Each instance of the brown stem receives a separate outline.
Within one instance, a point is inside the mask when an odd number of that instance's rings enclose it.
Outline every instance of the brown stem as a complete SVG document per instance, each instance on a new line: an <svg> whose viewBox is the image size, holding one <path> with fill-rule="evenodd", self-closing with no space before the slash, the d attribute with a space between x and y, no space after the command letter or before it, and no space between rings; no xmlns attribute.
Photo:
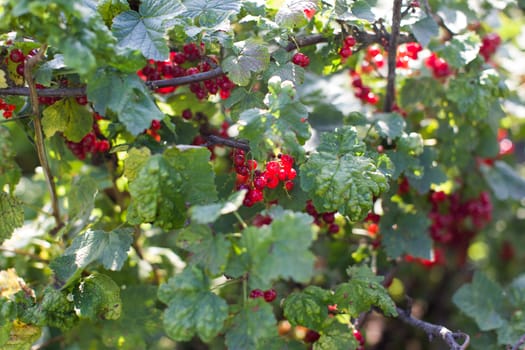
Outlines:
<svg viewBox="0 0 525 350"><path fill-rule="evenodd" d="M207 139L206 146L221 145L223 145L244 150L245 152L249 152L250 151L250 147L247 141L241 140L237 140L229 138L222 137L217 135L210 134L210 135L203 136Z"/></svg>
<svg viewBox="0 0 525 350"><path fill-rule="evenodd" d="M385 101L384 106L384 112L391 112L394 104L395 98L395 90L396 68L396 61L398 41L399 31L400 29L402 0L394 0L391 35L388 44L388 68L387 85Z"/></svg>
<svg viewBox="0 0 525 350"><path fill-rule="evenodd" d="M47 44L43 44L40 48L36 55L26 60L24 70L24 76L28 85L29 93L29 99L32 107L33 121L35 132L35 143L40 164L42 167L47 184L49 189L53 215L56 222L56 230L62 227L63 223L61 217L56 189L52 173L48 161L45 147L45 143L41 121L41 116L36 85L32 75L32 70L42 58L44 53L47 48Z"/></svg>

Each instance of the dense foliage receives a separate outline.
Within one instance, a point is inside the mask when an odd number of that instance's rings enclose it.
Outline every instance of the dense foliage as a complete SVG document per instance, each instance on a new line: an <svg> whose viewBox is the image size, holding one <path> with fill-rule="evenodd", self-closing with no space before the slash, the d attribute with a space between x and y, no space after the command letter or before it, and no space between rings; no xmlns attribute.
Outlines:
<svg viewBox="0 0 525 350"><path fill-rule="evenodd" d="M326 349L518 349L525 341L525 281L522 246L525 226L525 96L523 88L523 8L508 1L242 0L0 0L0 348L5 349Z"/></svg>

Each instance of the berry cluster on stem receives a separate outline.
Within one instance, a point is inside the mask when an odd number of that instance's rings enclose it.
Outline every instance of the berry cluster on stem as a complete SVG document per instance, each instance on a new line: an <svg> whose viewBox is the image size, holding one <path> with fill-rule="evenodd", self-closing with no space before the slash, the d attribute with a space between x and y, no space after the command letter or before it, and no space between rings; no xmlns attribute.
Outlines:
<svg viewBox="0 0 525 350"><path fill-rule="evenodd" d="M340 228L338 224L335 221L335 217L336 211L331 212L327 212L319 213L316 209L312 201L308 200L306 203L305 211L314 218L314 223L321 227L325 227L327 232L331 234L335 234L339 232Z"/></svg>
<svg viewBox="0 0 525 350"><path fill-rule="evenodd" d="M66 145L77 158L83 161L89 153L103 153L108 152L111 146L108 140L104 138L100 131L97 121L103 118L98 114L94 112L93 119L94 117L93 130L84 136L82 140L78 142L74 142L66 139Z"/></svg>
<svg viewBox="0 0 525 350"><path fill-rule="evenodd" d="M348 36L344 39L343 44L339 51L339 54L343 62L345 62L347 58L351 57L353 53L353 51L352 50L356 43L356 39L352 36Z"/></svg>
<svg viewBox="0 0 525 350"><path fill-rule="evenodd" d="M498 48L501 44L501 37L496 33L490 33L483 36L482 40L482 44L479 51L481 55L485 60L486 62L490 61L492 55L496 52Z"/></svg>
<svg viewBox="0 0 525 350"><path fill-rule="evenodd" d="M445 78L451 75L452 71L447 61L442 58L440 58L437 54L433 52L425 61L425 65L432 71L433 76L437 79L441 78Z"/></svg>
<svg viewBox="0 0 525 350"><path fill-rule="evenodd" d="M415 42L410 42L399 46L398 49L396 59L396 68L409 69L409 64L411 60L418 60L419 54L423 49L419 43Z"/></svg>
<svg viewBox="0 0 525 350"><path fill-rule="evenodd" d="M13 113L16 108L16 106L12 104L10 104L6 102L2 99L0 97L0 111L4 111L3 112L2 114L4 118L9 119L12 117Z"/></svg>
<svg viewBox="0 0 525 350"><path fill-rule="evenodd" d="M277 297L277 292L272 288L264 291L260 289L255 289L250 292L249 297L250 298L254 299L259 298L264 298L265 301L269 303L274 301Z"/></svg>
<svg viewBox="0 0 525 350"><path fill-rule="evenodd" d="M363 102L367 104L376 105L379 101L379 97L371 91L371 87L364 85L364 84L359 73L352 69L349 73L351 78L351 84L354 89L354 95L358 98Z"/></svg>

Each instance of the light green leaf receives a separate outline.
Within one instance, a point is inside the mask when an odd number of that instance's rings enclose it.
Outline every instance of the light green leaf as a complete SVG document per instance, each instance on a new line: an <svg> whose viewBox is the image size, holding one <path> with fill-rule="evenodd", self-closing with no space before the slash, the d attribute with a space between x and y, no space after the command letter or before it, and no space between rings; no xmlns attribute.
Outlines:
<svg viewBox="0 0 525 350"><path fill-rule="evenodd" d="M237 350L256 349L260 343L266 339L276 335L277 331L276 322L271 305L260 299L249 299L244 305L243 309L233 318L231 327L226 334L226 345L229 350Z"/></svg>
<svg viewBox="0 0 525 350"><path fill-rule="evenodd" d="M217 26L227 19L231 14L237 14L240 10L241 4L241 0L186 0L183 2L186 10L183 14L184 17L194 18L198 17L199 21L198 22L201 27L213 27Z"/></svg>
<svg viewBox="0 0 525 350"><path fill-rule="evenodd" d="M314 345L314 350L341 350L356 349L359 345L357 341L352 333L348 328L349 327L342 324L334 324L327 332L323 333L319 339Z"/></svg>
<svg viewBox="0 0 525 350"><path fill-rule="evenodd" d="M15 160L16 155L15 149L13 146L12 137L10 131L6 127L0 126L0 189L4 188L5 184L9 185L9 189L11 192L14 191L15 186L19 181L21 177L21 170L16 161Z"/></svg>
<svg viewBox="0 0 525 350"><path fill-rule="evenodd" d="M363 312L367 311L373 306L379 307L383 311L385 315L396 316L397 314L396 307L385 288L381 283L384 277L380 276L376 276L368 266L350 266L347 271L350 278L349 282L340 284L335 290L334 301L340 309L347 310L351 317L358 317Z"/></svg>
<svg viewBox="0 0 525 350"><path fill-rule="evenodd" d="M93 120L92 113L83 106L79 105L74 98L61 99L61 100L46 108L43 110L42 126L45 134L48 138L52 136L57 132L62 132L67 139L74 142L79 142L92 128Z"/></svg>
<svg viewBox="0 0 525 350"><path fill-rule="evenodd" d="M6 193L0 190L0 218L1 216L0 225L0 244L5 240L9 238L14 230L15 229L22 226L24 222L24 213L23 209L22 204L17 198Z"/></svg>
<svg viewBox="0 0 525 350"><path fill-rule="evenodd" d="M505 323L503 316L503 309L504 291L496 282L492 281L482 272L476 271L474 275L471 283L463 285L454 295L452 300L457 307L476 322L481 331L486 331L502 327Z"/></svg>
<svg viewBox="0 0 525 350"><path fill-rule="evenodd" d="M119 41L117 46L133 49L140 50L146 58L162 61L168 59L169 51L164 35L168 28L165 24L165 21L174 17L182 12L184 8L178 0L143 0L140 5L139 12L129 10L122 12L113 19L112 32Z"/></svg>
<svg viewBox="0 0 525 350"><path fill-rule="evenodd" d="M131 182L135 180L138 175L138 173L141 168L147 161L151 155L151 151L145 147L139 148L133 148L128 151L128 155L124 162L124 176Z"/></svg>
<svg viewBox="0 0 525 350"><path fill-rule="evenodd" d="M238 210L241 206L244 198L246 194L246 190L240 190L242 191L237 191L230 195L230 197L225 201L218 203L206 205L194 206L190 208L190 214L193 221L202 224L206 224L214 222L219 216L228 214Z"/></svg>
<svg viewBox="0 0 525 350"><path fill-rule="evenodd" d="M90 215L94 207L94 203L95 197L98 192L98 187L97 183L93 178L86 176L79 176L81 177L74 178L72 182L68 197L68 212L69 220L73 221L76 220L86 220Z"/></svg>
<svg viewBox="0 0 525 350"><path fill-rule="evenodd" d="M178 233L176 239L178 248L179 247L193 253L190 259L192 263L196 264L209 271L212 275L216 275L224 270L230 250L230 243L223 234L213 234L209 226L203 225L192 224Z"/></svg>
<svg viewBox="0 0 525 350"><path fill-rule="evenodd" d="M299 325L316 330L320 330L328 315L328 307L331 296L331 292L316 286L310 286L301 292L295 292L289 295L285 300L283 304L284 315L291 324L295 326Z"/></svg>
<svg viewBox="0 0 525 350"><path fill-rule="evenodd" d="M374 123L374 127L380 136L386 138L395 139L401 136L403 133L406 123L403 117L397 113L375 113L371 119L371 122Z"/></svg>
<svg viewBox="0 0 525 350"><path fill-rule="evenodd" d="M113 271L117 271L121 269L127 257L127 253L133 240L131 231L127 229L119 229L108 232L97 230L89 230L83 234L76 237L71 244L65 251L63 255L51 262L50 266L54 271L57 279L66 285L74 277L91 263L96 262L101 263L105 268Z"/></svg>
<svg viewBox="0 0 525 350"><path fill-rule="evenodd" d="M321 142L318 148L318 152L311 155L307 162L300 166L300 177L302 189L311 195L315 207L324 212L338 211L356 221L365 216L371 210L373 197L388 189L387 177L377 167L373 160L364 155L365 146L357 137L356 131L348 126L334 132L321 135Z"/></svg>
<svg viewBox="0 0 525 350"><path fill-rule="evenodd" d="M226 58L222 64L222 68L228 75L231 80L235 83L242 86L247 85L250 81L251 72L260 72L267 68L270 60L270 55L267 47L252 41L247 40L235 43L235 49L239 52L237 56L230 56Z"/></svg>
<svg viewBox="0 0 525 350"><path fill-rule="evenodd" d="M128 211L127 221L133 225L145 222L151 222L165 229L171 229L180 227L184 224L186 208L184 200L182 184L182 177L170 163L170 162L160 155L157 154L149 158L139 171L137 177L129 185L129 189L132 199Z"/></svg>
<svg viewBox="0 0 525 350"><path fill-rule="evenodd" d="M289 28L300 25L307 22L304 12L306 10L317 10L317 1L311 0L286 0L280 7L275 17L275 21L278 25Z"/></svg>
<svg viewBox="0 0 525 350"><path fill-rule="evenodd" d="M512 199L521 200L525 198L525 179L506 163L502 161L495 161L493 166L480 165L480 169L485 179L491 188L495 196L500 200Z"/></svg>
<svg viewBox="0 0 525 350"><path fill-rule="evenodd" d="M80 318L86 318L94 321L100 318L111 320L115 320L121 317L122 303L120 297L120 287L108 276L103 274L95 273L84 279L73 291L73 299Z"/></svg>
<svg viewBox="0 0 525 350"><path fill-rule="evenodd" d="M146 88L144 84L136 74L123 74L110 70L104 70L99 72L88 84L87 92L89 100L93 102L95 110L102 114L111 114L111 112L117 114L118 118L133 135L138 135L151 126L152 120L162 120L164 116L155 103L150 93Z"/></svg>
<svg viewBox="0 0 525 350"><path fill-rule="evenodd" d="M122 12L130 9L129 4L126 0L103 0L98 2L97 9L105 23L110 28L114 17Z"/></svg>
<svg viewBox="0 0 525 350"><path fill-rule="evenodd" d="M412 32L416 38L419 43L424 47L428 45L432 38L437 37L439 33L439 28L434 19L430 15L422 18L412 25Z"/></svg>

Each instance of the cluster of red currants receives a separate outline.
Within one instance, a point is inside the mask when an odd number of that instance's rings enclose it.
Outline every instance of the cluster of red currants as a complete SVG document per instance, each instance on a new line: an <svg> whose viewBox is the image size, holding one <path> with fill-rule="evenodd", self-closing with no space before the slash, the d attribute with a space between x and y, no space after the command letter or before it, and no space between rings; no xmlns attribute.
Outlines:
<svg viewBox="0 0 525 350"><path fill-rule="evenodd" d="M312 201L308 200L306 203L305 211L314 218L314 223L321 227L326 227L326 231L331 234L335 234L339 232L340 228L338 224L335 223L335 216L336 212L329 212L319 213L316 209Z"/></svg>
<svg viewBox="0 0 525 350"><path fill-rule="evenodd" d="M161 128L161 122L158 120L152 120L150 128L146 129L145 132L145 133L149 135L158 142L160 142L161 138L161 137L158 133L158 132Z"/></svg>
<svg viewBox="0 0 525 350"><path fill-rule="evenodd" d="M371 91L371 88L363 84L360 74L356 70L352 70L349 72L351 79L351 84L354 89L354 95L358 98L365 103L371 104L372 105L376 105L379 101L379 97Z"/></svg>
<svg viewBox="0 0 525 350"><path fill-rule="evenodd" d="M24 55L23 51L17 48L12 48L10 52L9 53L9 58L13 63L17 63L16 72L19 75L23 77L24 76L25 60L37 54L38 50L37 49L33 49L26 55Z"/></svg>
<svg viewBox="0 0 525 350"><path fill-rule="evenodd" d="M94 117L93 130L86 135L80 142L74 142L66 139L66 145L78 159L83 160L85 159L88 153L103 153L107 152L110 148L110 144L108 140L103 138L98 125L97 121L103 118L98 114L94 112Z"/></svg>
<svg viewBox="0 0 525 350"><path fill-rule="evenodd" d="M339 51L339 55L344 63L348 57L349 58L353 53L352 49L354 45L355 47L356 42L355 38L351 36L347 36L343 41L343 45Z"/></svg>
<svg viewBox="0 0 525 350"><path fill-rule="evenodd" d="M362 334L359 330L355 329L353 332L354 338L357 340L359 344L356 350L364 350L365 348L365 340Z"/></svg>
<svg viewBox="0 0 525 350"><path fill-rule="evenodd" d="M458 192L450 194L440 191L434 191L429 194L429 199L432 206L429 216L432 222L430 228L430 235L434 241L466 251L467 247L478 231L484 228L492 220L492 205L490 197L487 192L483 192L477 197L463 201Z"/></svg>
<svg viewBox="0 0 525 350"><path fill-rule="evenodd" d="M14 110L16 109L16 106L12 104L10 104L6 102L2 99L0 97L0 111L3 111L3 117L7 119L11 118Z"/></svg>
<svg viewBox="0 0 525 350"><path fill-rule="evenodd" d="M244 151L236 148L232 154L234 167L237 174L236 189L240 190L244 189L248 191L243 201L243 205L250 207L259 202L263 201L264 197L263 191L265 188L274 189L283 181L284 187L287 191L291 191L295 185L293 181L297 175L296 171L293 167L294 160L289 154L280 154L277 160L268 161L265 166L265 170L261 171L257 169L258 165L256 161L252 159L247 160Z"/></svg>
<svg viewBox="0 0 525 350"><path fill-rule="evenodd" d="M170 58L166 61L159 61L149 60L147 65L137 72L137 73L142 80L149 81L168 79L197 74L211 70L213 63L218 64L216 57L205 55L205 47L203 43L198 46L194 43L184 44L182 51L174 51L170 52ZM226 99L230 96L231 90L236 86L225 74L218 77L206 80L202 82L194 82L190 84L190 91L193 92L198 99L203 99L211 95L219 93L222 99ZM169 94L176 90L176 86L160 87L155 92L162 94Z"/></svg>
<svg viewBox="0 0 525 350"><path fill-rule="evenodd" d="M496 33L489 33L482 38L482 44L480 48L480 53L487 62L489 61L491 57L496 51L500 45L501 44L501 40L500 36Z"/></svg>
<svg viewBox="0 0 525 350"><path fill-rule="evenodd" d="M277 296L277 291L276 293L275 289L272 288L267 290L263 291L260 289L255 289L250 292L249 297L250 298L254 299L262 297L265 301L269 303L275 300Z"/></svg>
<svg viewBox="0 0 525 350"><path fill-rule="evenodd" d="M410 60L417 60L420 52L423 50L422 46L416 42L412 42L404 44L398 47L396 62L396 68L408 69Z"/></svg>
<svg viewBox="0 0 525 350"><path fill-rule="evenodd" d="M431 55L425 60L425 64L428 68L432 70L433 76L437 79L441 78L445 78L451 75L452 71L449 66L448 62L442 58L441 58L435 53L431 53Z"/></svg>
<svg viewBox="0 0 525 350"><path fill-rule="evenodd" d="M300 53L295 53L293 57L292 58L292 62L296 65L303 67L303 68L308 66L310 62L310 60L308 56L304 54L299 52Z"/></svg>
<svg viewBox="0 0 525 350"><path fill-rule="evenodd" d="M383 52L382 48L378 45L372 45L367 48L365 56L363 61L361 64L361 70L363 74L368 74L374 71L374 70L383 68L385 65L385 61Z"/></svg>

